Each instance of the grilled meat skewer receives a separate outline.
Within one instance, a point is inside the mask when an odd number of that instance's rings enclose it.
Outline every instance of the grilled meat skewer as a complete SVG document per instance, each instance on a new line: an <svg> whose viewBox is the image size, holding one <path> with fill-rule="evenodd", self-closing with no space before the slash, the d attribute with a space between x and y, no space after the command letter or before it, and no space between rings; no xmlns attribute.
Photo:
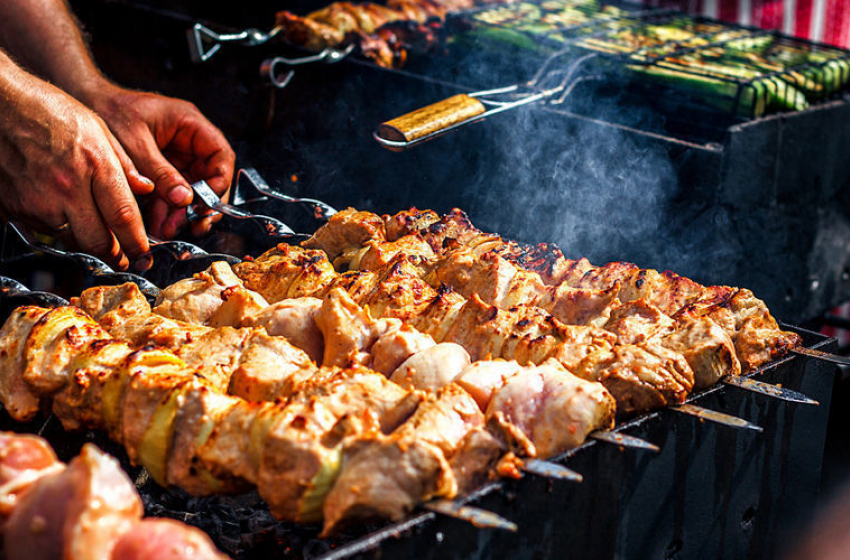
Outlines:
<svg viewBox="0 0 850 560"><path fill-rule="evenodd" d="M447 282L466 295L477 290L488 303L507 304L519 294L531 292L532 298L566 322L585 315L588 302L599 317L605 318L614 297L622 304L641 300L689 327L695 318L711 318L733 340L744 371L750 371L782 354L801 341L796 334L782 331L762 301L755 298L750 291L722 286L705 287L669 271L662 273L630 264L617 262L595 268L585 259L570 261L554 246L544 245L531 248L504 241L496 235L484 233L474 227L462 211L456 209L441 218L434 212L411 210L382 218L374 214L347 209L337 214L303 246L325 250L336 267L362 267L362 261L372 262L376 256L385 263L397 250L415 253L420 260L429 258L421 243L401 242L411 234L419 235L437 258L449 259L448 265L436 265L444 271L433 280ZM551 286L568 298L558 313L558 297L542 287ZM508 261L541 277L530 277L507 265ZM472 264L478 265L481 281L469 276ZM484 296L488 290L496 290L492 301ZM384 240L394 245L382 251ZM705 321L695 330L706 331ZM578 297L585 305L570 301Z"/></svg>
<svg viewBox="0 0 850 560"><path fill-rule="evenodd" d="M568 325L600 326L616 334L619 342L630 344L654 343L683 355L694 371L696 388L703 388L715 384L722 375L739 375L741 371L733 343L726 333L706 317L686 316L674 321L642 298L623 303L618 300L619 284L605 290L597 290L544 285L536 273L525 271L494 253L486 253L479 257L469 248L461 246L447 252L445 256L438 259L420 236L414 234L399 238L396 242L368 243L348 264L353 269L374 270L389 266L403 256L432 287L448 285L467 298L477 294L486 303L505 309L521 305L540 307Z"/></svg>
<svg viewBox="0 0 850 560"><path fill-rule="evenodd" d="M145 465L156 480L166 484L177 484L196 494L238 490L242 481L255 482L277 516L304 521L314 519L340 468L339 458L348 443L393 433L393 428L407 416L421 396L402 390L379 374L366 370L341 370L324 379L310 378L283 404L252 404L235 397L224 395L197 370L187 367L179 358L164 350L153 348L130 351L126 343L94 336L85 343L78 342L79 355L60 368L44 372L47 378L60 379L64 375L68 386L43 393L35 392L37 399L54 399L54 410L61 421L107 429L113 438L125 445L131 458ZM71 316L86 328L92 321L81 313L61 309L36 313L23 309L16 312L18 322L10 321L8 331L28 318L56 336L48 344L67 338L71 330L85 330L67 320ZM595 416L583 418L572 430L582 434L612 424L613 407L609 397L601 399ZM232 438L217 437L229 427L240 428L244 453L234 455ZM413 495L404 504L417 503L426 497ZM456 483L444 488L446 497L452 497ZM356 509L335 518L344 522ZM217 458L207 469L203 457ZM70 403L89 403L88 411ZM393 515L402 515L409 506L405 505ZM20 373L6 371L6 375L22 377ZM97 398L79 398L89 392ZM473 469L468 476L481 474ZM2 395L7 403L10 395Z"/></svg>
<svg viewBox="0 0 850 560"><path fill-rule="evenodd" d="M693 372L685 359L678 354L652 342L640 344L618 344L616 335L594 327L565 325L544 311L534 307L520 306L505 310L485 303L476 295L468 300L448 289L435 290L419 277L413 264L401 257L381 273L365 272L335 273L324 253L282 245L251 261L236 265L235 270L248 288L258 291L272 301L281 294L301 294L319 296L338 287L347 291L358 305L365 307L376 317L398 318L440 342L453 342L462 345L474 360L493 358L514 359L523 364L540 363L551 357L558 359L568 370L606 385L618 401L618 411L624 415L682 402L693 387Z"/></svg>
<svg viewBox="0 0 850 560"><path fill-rule="evenodd" d="M356 44L361 55L384 67L399 67L404 65L408 51L425 53L437 44L435 29L442 24L447 11L471 7L473 3L466 0L443 2L436 0L388 0L386 6L369 2L335 2L302 17L287 11L281 11L276 16L276 25L282 29L282 36L288 43L316 51Z"/></svg>

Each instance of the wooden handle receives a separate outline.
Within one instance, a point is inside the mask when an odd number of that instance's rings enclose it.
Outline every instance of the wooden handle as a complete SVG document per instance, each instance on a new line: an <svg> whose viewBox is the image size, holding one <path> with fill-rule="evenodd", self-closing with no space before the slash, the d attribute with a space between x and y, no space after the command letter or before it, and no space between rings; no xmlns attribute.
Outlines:
<svg viewBox="0 0 850 560"><path fill-rule="evenodd" d="M464 94L459 94L419 109L378 125L377 131L379 136L387 140L399 142L412 141L434 132L442 130L450 126L467 120L485 112L486 108L479 100Z"/></svg>

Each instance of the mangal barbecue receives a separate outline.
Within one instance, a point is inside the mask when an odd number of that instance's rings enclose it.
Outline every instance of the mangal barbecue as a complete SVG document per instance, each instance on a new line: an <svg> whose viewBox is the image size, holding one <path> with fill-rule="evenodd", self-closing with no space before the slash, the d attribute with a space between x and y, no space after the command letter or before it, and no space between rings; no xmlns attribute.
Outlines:
<svg viewBox="0 0 850 560"><path fill-rule="evenodd" d="M241 166L228 205L199 183L195 198L224 216L207 237L153 242L154 267L141 275L116 272L91 256L50 245L20 225L7 224L2 246L3 318L25 322L23 305L44 308L31 340L87 323L67 307L70 301L92 315L110 335L137 347L139 367L199 369L208 379L157 385L119 362L104 369L103 400L94 414L63 386L44 391L29 415L6 406L2 429L41 434L68 461L89 440L117 457L135 482L148 514L175 518L203 529L223 552L239 558L468 557L694 558L781 556L815 507L837 357L835 340L799 326L848 298L845 198L850 52L773 32L641 5L573 0L504 3L440 2L261 4L251 13L230 6L93 0L73 6L91 32L96 59L116 81L190 98L233 138ZM443 404L476 425L451 442L427 418ZM131 438L120 401L150 402L149 426ZM282 344L285 337L297 360L260 362L247 357ZM212 338L239 337L229 370L215 352ZM549 395L585 394L583 416ZM333 411L330 426L309 417L317 406ZM316 435L296 446L285 425ZM221 458L230 447L244 453L242 460Z"/></svg>

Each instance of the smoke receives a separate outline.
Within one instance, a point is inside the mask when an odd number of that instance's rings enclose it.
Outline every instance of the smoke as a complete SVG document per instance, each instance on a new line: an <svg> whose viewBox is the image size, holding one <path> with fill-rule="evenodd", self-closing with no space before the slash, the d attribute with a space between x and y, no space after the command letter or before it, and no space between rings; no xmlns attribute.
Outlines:
<svg viewBox="0 0 850 560"><path fill-rule="evenodd" d="M486 127L489 173L468 177L474 181L465 191L466 208L474 222L508 237L531 243L556 242L569 258L587 257L598 264L614 260L630 260L644 267L671 269L684 274L697 273L704 278L721 277L738 245L728 234L728 220L722 209L709 206L683 184L671 153L671 144L635 130L663 130L664 120L647 106L636 104L614 91L613 96L594 88L585 91L577 90L562 106L530 107L495 116L480 127ZM725 228L728 235L718 237L717 230ZM576 117L576 113L590 118Z"/></svg>

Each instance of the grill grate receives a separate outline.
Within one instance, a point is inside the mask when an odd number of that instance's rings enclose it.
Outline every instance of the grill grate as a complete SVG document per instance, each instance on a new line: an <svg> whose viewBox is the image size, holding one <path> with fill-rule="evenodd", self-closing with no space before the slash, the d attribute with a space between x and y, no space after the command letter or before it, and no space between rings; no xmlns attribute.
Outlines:
<svg viewBox="0 0 850 560"><path fill-rule="evenodd" d="M518 57L544 57L565 48L574 50L576 58L591 51L600 55L593 66L603 69L613 81L626 81L637 90L647 89L648 97L657 97L659 88L671 97L686 97L695 106L707 107L742 119L751 119L775 112L807 109L810 104L833 98L846 89L850 80L850 52L745 26L730 24L667 10L651 10L626 4L611 4L581 0L544 0L505 6L491 6L454 16L452 42L473 43L479 48L499 50L509 45Z"/></svg>

